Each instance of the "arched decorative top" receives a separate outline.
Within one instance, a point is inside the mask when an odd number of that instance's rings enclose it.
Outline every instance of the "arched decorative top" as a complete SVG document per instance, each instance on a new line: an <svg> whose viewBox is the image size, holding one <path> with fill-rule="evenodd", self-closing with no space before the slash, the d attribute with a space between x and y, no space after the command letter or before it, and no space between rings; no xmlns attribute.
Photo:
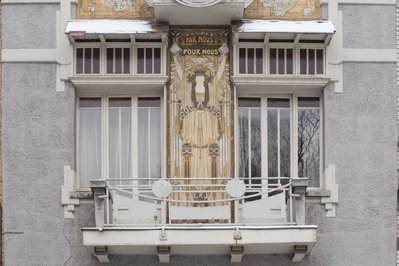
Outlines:
<svg viewBox="0 0 399 266"><path fill-rule="evenodd" d="M180 4L191 7L208 7L216 4L222 1L220 0L176 0L176 2L178 2Z"/></svg>

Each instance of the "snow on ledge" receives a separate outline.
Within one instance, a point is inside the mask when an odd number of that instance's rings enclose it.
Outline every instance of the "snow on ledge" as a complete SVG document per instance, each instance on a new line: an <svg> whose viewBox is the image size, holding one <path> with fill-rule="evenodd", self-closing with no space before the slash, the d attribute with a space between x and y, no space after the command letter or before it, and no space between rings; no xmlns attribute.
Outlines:
<svg viewBox="0 0 399 266"><path fill-rule="evenodd" d="M85 20L81 20L72 20L68 21L66 28L65 33L68 34L72 32L83 32L86 34L125 34L146 33L150 33L163 31L156 24L149 21L143 20L121 20L99 19L89 19Z"/></svg>
<svg viewBox="0 0 399 266"><path fill-rule="evenodd" d="M324 34L334 34L336 30L332 22L323 20L301 21L270 20L243 20L243 22L238 24L236 31L239 32L247 32L282 33L301 33Z"/></svg>

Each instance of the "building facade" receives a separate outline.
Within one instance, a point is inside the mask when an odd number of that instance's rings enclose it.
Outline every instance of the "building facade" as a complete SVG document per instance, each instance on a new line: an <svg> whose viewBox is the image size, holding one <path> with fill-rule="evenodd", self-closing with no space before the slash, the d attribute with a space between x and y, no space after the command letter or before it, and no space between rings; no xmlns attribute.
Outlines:
<svg viewBox="0 0 399 266"><path fill-rule="evenodd" d="M393 0L255 0L251 1L127 0L2 0L2 107L1 164L3 183L3 248L5 265L157 265L164 262L173 265L229 265L236 262L245 265L392 265L396 264L397 222L398 117L397 52L397 3Z"/></svg>

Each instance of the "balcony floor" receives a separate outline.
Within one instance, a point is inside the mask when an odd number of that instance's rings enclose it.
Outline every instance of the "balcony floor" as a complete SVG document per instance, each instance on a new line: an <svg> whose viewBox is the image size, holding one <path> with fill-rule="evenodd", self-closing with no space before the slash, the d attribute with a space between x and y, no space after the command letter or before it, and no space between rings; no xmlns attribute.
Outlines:
<svg viewBox="0 0 399 266"><path fill-rule="evenodd" d="M221 225L201 225L193 226L178 225L164 226L163 234L161 226L147 227L104 227L103 229L97 228L82 228L84 245L88 247L93 254L95 247L107 247L107 254L157 254L157 247L170 247L170 255L216 254L231 254L231 247L238 246L243 247L243 254L295 253L295 247L298 246L306 247L306 253L310 253L316 243L317 231L317 226L313 225L291 226L243 226Z"/></svg>

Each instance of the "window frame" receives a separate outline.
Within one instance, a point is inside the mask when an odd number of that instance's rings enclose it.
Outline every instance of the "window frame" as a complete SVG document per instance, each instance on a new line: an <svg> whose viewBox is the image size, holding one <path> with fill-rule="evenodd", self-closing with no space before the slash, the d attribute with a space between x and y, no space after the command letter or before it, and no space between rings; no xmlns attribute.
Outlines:
<svg viewBox="0 0 399 266"><path fill-rule="evenodd" d="M101 63L103 67L103 75L108 77L115 76L128 76L133 74L133 71L132 66L134 65L133 61L134 58L132 54L133 49L133 45L130 43L107 43L103 45L102 44L103 51ZM130 69L129 73L107 73L107 49L109 48L129 48L130 50L129 61L130 59L129 65Z"/></svg>
<svg viewBox="0 0 399 266"><path fill-rule="evenodd" d="M326 62L327 54L327 45L324 43L315 43L305 42L301 43L289 42L257 42L255 39L254 42L239 41L235 42L233 46L234 52L233 64L234 68L233 72L235 77L259 77L282 78L327 78L327 66ZM263 74L247 74L239 73L239 48L263 48ZM300 49L319 49L323 50L323 74L312 74L300 75ZM270 49L293 49L293 74L270 74Z"/></svg>
<svg viewBox="0 0 399 266"><path fill-rule="evenodd" d="M164 76L167 72L167 46L165 42L161 40L157 41L123 42L78 42L73 45L73 61L71 65L72 71L74 77L136 77L159 77ZM106 73L107 62L106 53L107 48L130 48L130 55L129 57L130 61L129 65L130 69L130 73L122 73L118 74L114 73ZM77 49L81 48L100 48L99 69L99 73L94 74L78 73L76 71L77 59L76 61ZM160 73L137 73L137 48L160 48L161 55L160 56Z"/></svg>
<svg viewBox="0 0 399 266"><path fill-rule="evenodd" d="M76 121L76 128L75 132L76 144L75 156L76 160L76 190L84 192L91 191L90 187L82 187L80 180L80 171L81 167L80 162L80 113L79 98L101 98L101 175L99 179L104 180L109 178L109 131L108 127L109 119L109 98L131 98L132 111L131 116L131 125L132 129L131 135L132 139L131 144L132 157L131 168L132 178L139 178L138 159L138 109L138 98L154 98L152 97L160 98L160 107L161 115L160 113L161 122L160 126L161 130L161 178L164 178L166 169L165 160L166 156L165 153L166 149L165 128L165 118L166 114L165 105L165 99L164 95L153 93L145 94L141 93L137 94L112 94L106 93L102 94L94 93L79 93L76 97L75 105Z"/></svg>
<svg viewBox="0 0 399 266"><path fill-rule="evenodd" d="M72 72L74 76L80 76L78 77L85 76L96 77L104 75L103 70L103 62L102 64L103 50L104 50L101 44L99 43L79 43L74 45L73 50L73 64L71 64L73 69L72 68ZM77 73L76 69L77 65L77 49L83 49L85 48L99 48L100 50L99 57L100 55L99 62L99 73Z"/></svg>
<svg viewBox="0 0 399 266"><path fill-rule="evenodd" d="M160 76L164 75L166 67L166 56L165 58L166 53L163 45L162 42L136 42L133 48L133 63L134 67L133 70L134 70L133 74L137 76ZM161 51L160 58L161 62L160 63L160 73L138 73L137 70L137 61L138 49L140 48L160 48L160 53Z"/></svg>
<svg viewBox="0 0 399 266"><path fill-rule="evenodd" d="M248 43L244 42L240 42L235 45L234 46L234 74L237 76L252 76L250 77L262 76L267 75L268 68L267 67L268 60L267 56L267 52L265 43L249 42ZM239 65L240 61L239 54L239 49L244 48L248 49L252 48L256 49L258 48L262 48L263 52L263 61L262 63L263 69L262 73L246 74L248 73L239 73Z"/></svg>
<svg viewBox="0 0 399 266"><path fill-rule="evenodd" d="M296 55L296 60L297 64L296 66L297 72L297 76L302 77L312 78L313 77L326 77L327 75L326 57L327 51L326 46L325 44L317 43L311 45L309 44L303 43L299 43L296 47L297 51L295 55ZM300 50L302 49L312 49L316 50L319 49L323 50L323 74L317 74L317 70L315 70L315 74L300 74Z"/></svg>
<svg viewBox="0 0 399 266"><path fill-rule="evenodd" d="M262 160L261 165L261 172L262 178L268 178L268 162L267 139L267 99L274 98L285 98L290 100L290 137L291 141L290 146L290 173L291 177L298 177L298 111L301 107L298 107L298 98L303 97L319 97L320 127L320 136L319 145L320 149L319 176L319 186L314 188L323 188L325 183L324 178L324 104L322 91L319 93L294 93L286 94L282 93L280 94L246 94L244 95L236 94L235 103L236 101L234 115L235 127L234 131L235 139L235 165L234 170L236 178L242 178L239 174L239 135L238 112L238 98L260 98L261 102L261 156ZM263 180L261 181L263 192L265 192L267 186L267 180Z"/></svg>

